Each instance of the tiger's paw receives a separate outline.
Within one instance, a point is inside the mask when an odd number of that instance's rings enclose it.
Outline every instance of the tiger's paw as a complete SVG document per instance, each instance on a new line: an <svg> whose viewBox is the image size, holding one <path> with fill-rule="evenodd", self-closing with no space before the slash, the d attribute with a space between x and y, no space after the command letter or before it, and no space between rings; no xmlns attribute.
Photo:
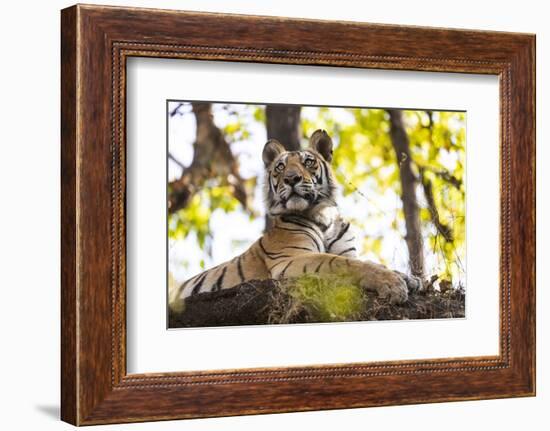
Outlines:
<svg viewBox="0 0 550 431"><path fill-rule="evenodd" d="M379 298L387 300L391 304L401 304L407 301L408 297L408 286L404 279L399 275L393 272L388 271L381 276L376 277L376 280L368 280L371 282L364 283L367 290L371 290L377 293ZM374 286L372 283L374 281Z"/></svg>
<svg viewBox="0 0 550 431"><path fill-rule="evenodd" d="M398 271L393 271L397 274L404 280L407 286L408 292L413 293L418 292L422 292L424 289L424 283L423 283L421 278L413 275L409 275Z"/></svg>

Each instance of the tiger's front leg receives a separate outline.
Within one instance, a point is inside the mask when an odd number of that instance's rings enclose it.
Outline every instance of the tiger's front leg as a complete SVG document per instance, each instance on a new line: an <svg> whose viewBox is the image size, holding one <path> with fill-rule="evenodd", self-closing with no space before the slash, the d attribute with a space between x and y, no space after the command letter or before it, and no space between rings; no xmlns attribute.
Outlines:
<svg viewBox="0 0 550 431"><path fill-rule="evenodd" d="M387 298L392 304L403 303L408 299L408 289L405 280L394 271L377 264L347 257L321 253L303 253L279 261L269 268L272 278L279 279L297 277L305 273L332 274L340 272L352 275L356 281L363 289L375 292L382 298Z"/></svg>

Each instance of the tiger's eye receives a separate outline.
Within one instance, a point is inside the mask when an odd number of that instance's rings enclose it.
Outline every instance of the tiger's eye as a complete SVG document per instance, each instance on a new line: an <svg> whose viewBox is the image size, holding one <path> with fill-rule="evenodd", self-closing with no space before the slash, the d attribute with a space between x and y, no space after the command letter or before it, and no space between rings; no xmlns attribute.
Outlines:
<svg viewBox="0 0 550 431"><path fill-rule="evenodd" d="M279 162L275 167L275 170L278 172L282 172L284 168L284 166L285 166L283 162Z"/></svg>
<svg viewBox="0 0 550 431"><path fill-rule="evenodd" d="M314 160L312 159L307 159L304 161L304 165L309 168L313 167L314 165Z"/></svg>

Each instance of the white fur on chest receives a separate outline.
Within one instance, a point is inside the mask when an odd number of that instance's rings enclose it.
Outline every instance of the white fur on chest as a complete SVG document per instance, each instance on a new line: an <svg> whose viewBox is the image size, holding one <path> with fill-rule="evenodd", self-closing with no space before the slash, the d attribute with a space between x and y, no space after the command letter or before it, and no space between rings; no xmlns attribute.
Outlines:
<svg viewBox="0 0 550 431"><path fill-rule="evenodd" d="M344 254L349 257L354 257L357 255L355 245L355 233L353 227L347 221L342 218L335 207L329 207L323 215L327 217L328 223L327 222L328 227L323 233L325 249L327 253L336 254Z"/></svg>

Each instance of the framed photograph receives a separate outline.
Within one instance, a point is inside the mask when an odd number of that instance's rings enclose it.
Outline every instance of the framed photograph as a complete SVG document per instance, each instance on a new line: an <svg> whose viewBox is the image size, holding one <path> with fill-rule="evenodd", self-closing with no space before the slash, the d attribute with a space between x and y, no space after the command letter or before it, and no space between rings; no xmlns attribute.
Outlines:
<svg viewBox="0 0 550 431"><path fill-rule="evenodd" d="M81 425L527 396L535 395L535 36L522 34L80 5L62 10L62 347L62 420Z"/></svg>
<svg viewBox="0 0 550 431"><path fill-rule="evenodd" d="M458 112L267 104L167 101L168 134L168 312L168 328L264 324L321 323L350 321L455 318L465 318L465 164L466 112ZM416 189L421 184L422 206Z"/></svg>

